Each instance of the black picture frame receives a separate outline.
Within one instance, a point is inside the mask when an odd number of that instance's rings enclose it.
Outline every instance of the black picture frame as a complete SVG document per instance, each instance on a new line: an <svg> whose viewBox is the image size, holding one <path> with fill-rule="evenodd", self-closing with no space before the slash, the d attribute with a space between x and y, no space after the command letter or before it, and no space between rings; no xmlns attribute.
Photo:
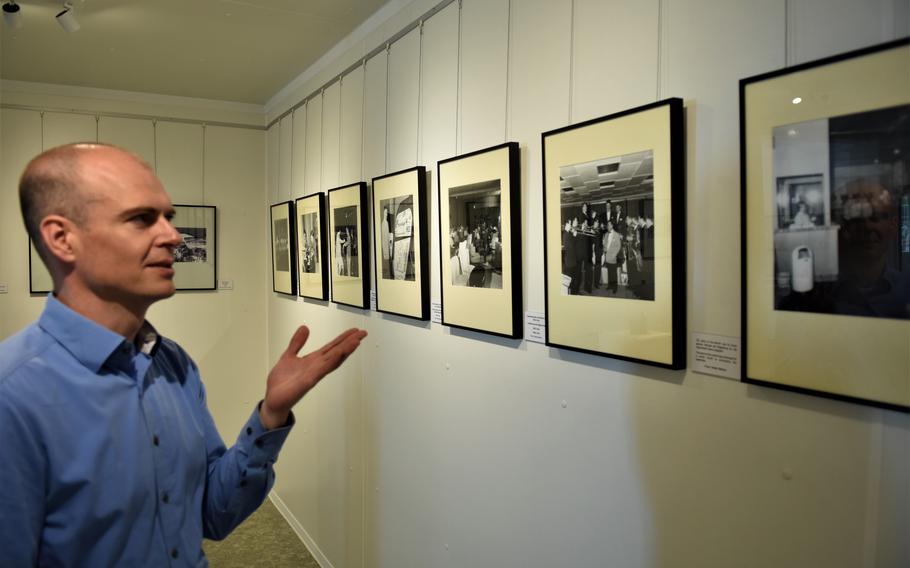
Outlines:
<svg viewBox="0 0 910 568"><path fill-rule="evenodd" d="M910 413L910 362L906 356L910 337L910 183L893 172L910 167L910 37L893 41L742 79L739 84L741 196L742 355L741 380L746 383Z"/></svg>
<svg viewBox="0 0 910 568"><path fill-rule="evenodd" d="M270 205L270 226L273 292L296 296L297 273L296 262L296 247L295 238L296 234L294 210L294 204L291 200Z"/></svg>
<svg viewBox="0 0 910 568"><path fill-rule="evenodd" d="M429 320L430 314L428 214L426 171L425 166L418 166L372 178L372 191L374 275L376 284L376 311L407 317L421 321ZM395 208L398 213L386 212L389 207Z"/></svg>
<svg viewBox="0 0 910 568"><path fill-rule="evenodd" d="M516 141L498 145L442 160L437 163L440 249L440 289L443 325L464 329L515 339L523 337L522 309L523 305L521 205L521 178L519 146ZM475 207L467 210L467 200L473 200Z"/></svg>
<svg viewBox="0 0 910 568"><path fill-rule="evenodd" d="M324 301L328 300L329 291L328 272L329 263L327 254L326 235L326 197L323 191L295 199L295 214L298 268L297 276L299 296ZM306 235L308 226L311 233Z"/></svg>
<svg viewBox="0 0 910 568"><path fill-rule="evenodd" d="M211 291L217 289L217 259L218 255L217 210L216 206L181 204L174 204L175 214L171 222L181 235L183 241L174 251L174 282L177 291Z"/></svg>
<svg viewBox="0 0 910 568"><path fill-rule="evenodd" d="M362 181L328 190L327 234L332 240L329 256L331 277L331 301L338 304L370 310L370 280L369 276L370 258L369 220L366 182ZM346 244L351 252L345 257L344 250ZM351 257L356 254L356 261ZM340 220L344 225L337 224Z"/></svg>
<svg viewBox="0 0 910 568"><path fill-rule="evenodd" d="M553 347L677 370L686 368L686 300L685 137L683 100L671 98L542 133L546 345Z"/></svg>

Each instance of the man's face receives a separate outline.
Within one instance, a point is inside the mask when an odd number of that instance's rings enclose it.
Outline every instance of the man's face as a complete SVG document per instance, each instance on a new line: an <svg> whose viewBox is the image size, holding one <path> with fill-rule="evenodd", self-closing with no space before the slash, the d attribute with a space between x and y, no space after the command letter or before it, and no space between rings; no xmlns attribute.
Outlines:
<svg viewBox="0 0 910 568"><path fill-rule="evenodd" d="M158 178L129 155L116 149L99 148L81 161L82 185L81 193L86 202L84 222L75 229L75 258L73 273L77 283L99 298L135 309L145 309L155 301L169 297L175 293L173 262L174 249L182 240L170 221L174 213L173 205Z"/></svg>

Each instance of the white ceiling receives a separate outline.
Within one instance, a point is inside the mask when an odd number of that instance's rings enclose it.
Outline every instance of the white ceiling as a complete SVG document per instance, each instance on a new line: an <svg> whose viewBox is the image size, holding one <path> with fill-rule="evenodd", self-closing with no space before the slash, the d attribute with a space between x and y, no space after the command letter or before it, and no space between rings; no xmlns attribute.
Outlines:
<svg viewBox="0 0 910 568"><path fill-rule="evenodd" d="M376 12L387 0L73 0L74 13L82 29L70 34L62 30L54 17L62 8L62 2L51 0L19 0L24 27L15 30L0 23L0 79L69 85L263 104L320 58L328 50Z"/></svg>

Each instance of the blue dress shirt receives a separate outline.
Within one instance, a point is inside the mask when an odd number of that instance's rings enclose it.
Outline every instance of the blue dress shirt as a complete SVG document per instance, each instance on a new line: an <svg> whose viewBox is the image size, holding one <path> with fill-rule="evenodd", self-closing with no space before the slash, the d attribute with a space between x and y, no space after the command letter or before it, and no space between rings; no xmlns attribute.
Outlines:
<svg viewBox="0 0 910 568"><path fill-rule="evenodd" d="M226 448L207 409L205 391L195 364L175 342L161 337L146 323L134 345L115 333L87 319L50 296L39 320L0 344L0 460L4 489L0 494L0 566L207 566L201 546L203 538L222 539L261 504L275 480L272 466L292 424L266 432L255 410L231 449Z"/></svg>

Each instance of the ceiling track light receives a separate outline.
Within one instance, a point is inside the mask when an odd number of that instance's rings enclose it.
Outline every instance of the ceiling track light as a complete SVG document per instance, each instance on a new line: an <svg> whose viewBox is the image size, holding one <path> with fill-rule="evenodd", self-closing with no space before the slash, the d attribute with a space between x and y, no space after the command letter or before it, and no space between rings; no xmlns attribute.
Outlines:
<svg viewBox="0 0 910 568"><path fill-rule="evenodd" d="M14 29L18 29L22 27L21 7L13 0L9 0L3 4L2 9L4 22L10 27Z"/></svg>
<svg viewBox="0 0 910 568"><path fill-rule="evenodd" d="M68 1L63 4L63 11L57 14L56 18L61 27L67 32L71 33L80 30L80 25L76 19L72 10L72 3Z"/></svg>

